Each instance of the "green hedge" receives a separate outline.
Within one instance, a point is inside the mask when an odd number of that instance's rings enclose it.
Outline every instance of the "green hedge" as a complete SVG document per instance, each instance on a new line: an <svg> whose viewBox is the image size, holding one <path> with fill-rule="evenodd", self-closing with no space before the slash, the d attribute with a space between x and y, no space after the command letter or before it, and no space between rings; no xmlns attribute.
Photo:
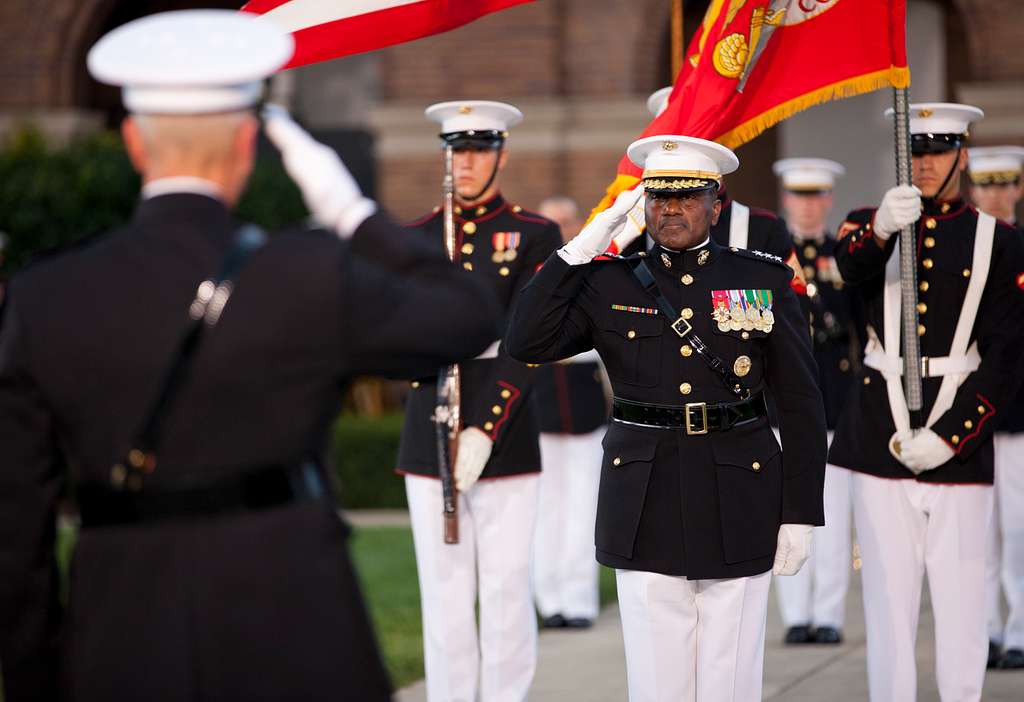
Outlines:
<svg viewBox="0 0 1024 702"><path fill-rule="evenodd" d="M140 181L128 159L119 135L114 132L97 133L73 141L65 147L52 148L37 130L26 129L16 133L0 146L0 231L9 238L0 273L9 275L38 256L59 250L109 231L129 220L138 200ZM258 158L247 188L236 209L238 217L272 231L300 221L308 215L298 190L284 171L275 152L265 147Z"/></svg>
<svg viewBox="0 0 1024 702"><path fill-rule="evenodd" d="M341 416L335 426L332 453L334 466L340 480L340 498L342 506L348 509L383 508L406 508L404 481L394 473L403 418L401 414L390 414L377 418L349 415Z"/></svg>

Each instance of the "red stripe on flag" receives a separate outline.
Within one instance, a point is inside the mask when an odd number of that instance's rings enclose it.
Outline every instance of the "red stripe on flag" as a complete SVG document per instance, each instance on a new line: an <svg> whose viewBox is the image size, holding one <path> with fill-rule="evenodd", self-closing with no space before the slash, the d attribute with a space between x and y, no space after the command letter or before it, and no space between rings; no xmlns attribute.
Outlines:
<svg viewBox="0 0 1024 702"><path fill-rule="evenodd" d="M469 23L485 15L534 0L423 0L419 2L377 11L327 23L294 32L296 47L295 54L286 69L370 51L447 31ZM243 8L251 12L265 12L284 3L279 0L254 0Z"/></svg>
<svg viewBox="0 0 1024 702"><path fill-rule="evenodd" d="M252 0L241 7L241 11L256 14L263 14L280 6L292 1L293 0Z"/></svg>

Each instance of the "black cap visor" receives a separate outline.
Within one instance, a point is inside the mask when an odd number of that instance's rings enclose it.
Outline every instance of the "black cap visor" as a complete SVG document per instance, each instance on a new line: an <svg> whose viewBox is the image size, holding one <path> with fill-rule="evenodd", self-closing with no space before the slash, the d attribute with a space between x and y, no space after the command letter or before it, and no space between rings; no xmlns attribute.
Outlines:
<svg viewBox="0 0 1024 702"><path fill-rule="evenodd" d="M922 133L911 135L911 153L916 156L949 152L962 146L967 138L965 134L940 134Z"/></svg>
<svg viewBox="0 0 1024 702"><path fill-rule="evenodd" d="M440 136L445 145L451 145L454 150L497 150L503 147L508 133L496 130L487 130L485 131L465 131L442 134Z"/></svg>

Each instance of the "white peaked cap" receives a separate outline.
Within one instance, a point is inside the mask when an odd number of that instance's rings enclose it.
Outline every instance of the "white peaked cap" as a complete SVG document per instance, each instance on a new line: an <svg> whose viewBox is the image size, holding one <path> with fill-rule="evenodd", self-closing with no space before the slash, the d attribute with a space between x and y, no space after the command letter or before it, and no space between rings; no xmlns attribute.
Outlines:
<svg viewBox="0 0 1024 702"><path fill-rule="evenodd" d="M661 89L653 93L648 97L646 105L649 112L653 117L658 117L667 108L670 95L673 89L672 85Z"/></svg>
<svg viewBox="0 0 1024 702"><path fill-rule="evenodd" d="M514 106L506 103L491 101L467 100L438 103L425 108L425 116L430 120L441 124L441 134L450 134L464 132L480 132L493 131L504 132L523 121L523 113Z"/></svg>
<svg viewBox="0 0 1024 702"><path fill-rule="evenodd" d="M237 11L208 9L167 12L138 19L116 28L101 38L91 49L87 58L89 73L100 82L122 87L124 105L132 113L177 114L200 114L244 109L255 104L261 96L261 81L287 64L294 52L294 39L265 18Z"/></svg>
<svg viewBox="0 0 1024 702"><path fill-rule="evenodd" d="M830 190L834 188L836 178L844 175L846 171L844 167L837 162L828 159L814 158L787 158L774 162L773 167L774 173L781 179L783 187L788 190L805 191Z"/></svg>
<svg viewBox="0 0 1024 702"><path fill-rule="evenodd" d="M910 134L966 134L971 123L981 120L984 116L984 112L979 108L968 105L952 103L911 103L909 107ZM884 113L886 117L892 117L895 113L894 108L888 108Z"/></svg>
<svg viewBox="0 0 1024 702"><path fill-rule="evenodd" d="M721 176L735 171L739 165L738 158L731 150L715 142L692 137L673 135L658 135L644 138L634 142L627 148L627 155L634 164L644 169L644 178L657 177L682 177L720 180Z"/></svg>
<svg viewBox="0 0 1024 702"><path fill-rule="evenodd" d="M972 180L992 182L1010 182L1019 177L1024 169L1024 146L990 146L988 147L973 147L968 150L969 169Z"/></svg>

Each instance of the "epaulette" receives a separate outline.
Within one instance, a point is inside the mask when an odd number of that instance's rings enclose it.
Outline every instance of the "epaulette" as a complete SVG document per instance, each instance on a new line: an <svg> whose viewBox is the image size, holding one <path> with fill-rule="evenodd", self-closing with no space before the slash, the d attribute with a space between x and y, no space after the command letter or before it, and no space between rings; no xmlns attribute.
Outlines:
<svg viewBox="0 0 1024 702"><path fill-rule="evenodd" d="M509 205L509 211L512 215L514 217L521 220L544 225L548 225L553 223L551 220L537 213L530 212L526 210L519 205Z"/></svg>
<svg viewBox="0 0 1024 702"><path fill-rule="evenodd" d="M609 252L606 252L592 259L592 262L602 261L600 262L611 261L624 261L636 259L640 257L640 254L635 254L631 256L622 256L622 255ZM646 252L642 254L646 257Z"/></svg>
<svg viewBox="0 0 1024 702"><path fill-rule="evenodd" d="M416 220L405 223L402 226L406 228L418 227L428 222L443 212L441 206L435 206L431 212Z"/></svg>
<svg viewBox="0 0 1024 702"><path fill-rule="evenodd" d="M750 207L750 216L760 217L774 221L779 219L779 215L775 212L767 209L755 207Z"/></svg>
<svg viewBox="0 0 1024 702"><path fill-rule="evenodd" d="M790 268L782 258L762 251L751 249L744 249L736 247L729 247L728 250L732 253L741 257L777 265L791 272Z"/></svg>

